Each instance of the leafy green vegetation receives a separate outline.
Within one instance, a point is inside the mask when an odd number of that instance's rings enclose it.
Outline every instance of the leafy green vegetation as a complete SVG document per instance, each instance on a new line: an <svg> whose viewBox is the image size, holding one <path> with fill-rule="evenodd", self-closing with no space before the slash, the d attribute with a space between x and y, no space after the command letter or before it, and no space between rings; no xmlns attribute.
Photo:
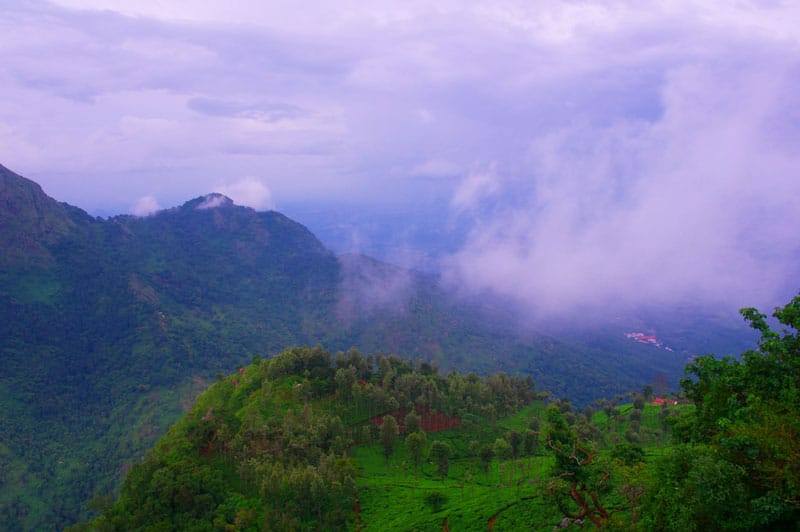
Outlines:
<svg viewBox="0 0 800 532"><path fill-rule="evenodd" d="M402 454L402 475L411 477L414 467L408 466L408 450L399 435L408 428L397 421L410 417L398 406L405 403L418 412L420 430L437 430L439 426L460 424L460 416L479 414L488 405L501 415L518 409L536 398L531 381L497 374L484 379L452 373L445 379L427 363L417 367L395 356L362 357L356 350L333 356L319 348L293 348L272 359L258 362L213 385L199 398L191 413L174 426L145 459L128 473L119 501L86 528L120 530L140 528L171 529L215 529L226 525L241 529L262 529L266 523L283 530L328 529L354 526L361 513L355 508L366 507L359 484L359 464L375 463L381 473L398 469L398 456ZM436 437L428 447L440 483L448 479L451 444ZM448 498L442 493L424 500L438 513ZM358 376L358 380L343 378L348 373ZM457 399L469 399L470 408ZM366 452L363 461L356 457Z"/></svg>
<svg viewBox="0 0 800 532"><path fill-rule="evenodd" d="M119 501L91 522L72 530L182 529L203 530L315 530L324 529L383 530L554 530L572 526L608 530L792 530L800 518L800 450L798 402L800 381L800 296L774 314L787 329L781 335L769 329L764 316L749 308L742 314L763 335L758 350L748 351L740 359L701 357L687 367L689 377L683 381L685 396L654 398L649 387L616 401L601 401L578 412L571 404L536 391L530 380L499 374L482 377L451 372L444 377L433 366L380 355L364 357L355 350L333 356L319 348L293 348L270 360L262 360L211 386L192 409L127 476Z"/></svg>

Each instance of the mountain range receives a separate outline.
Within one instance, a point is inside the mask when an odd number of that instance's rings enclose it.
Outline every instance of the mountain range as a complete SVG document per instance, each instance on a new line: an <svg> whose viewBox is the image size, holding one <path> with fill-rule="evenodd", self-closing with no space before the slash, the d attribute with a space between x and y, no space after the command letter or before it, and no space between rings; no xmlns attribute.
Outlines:
<svg viewBox="0 0 800 532"><path fill-rule="evenodd" d="M737 352L753 342L747 329L712 316L665 314L610 319L592 328L519 326L518 316L501 302L458 297L443 287L435 275L407 270L360 255L335 255L302 225L275 211L261 212L239 206L221 194L209 194L146 217L122 216L99 218L47 196L37 184L0 165L0 495L0 520L10 530L55 530L91 515L93 497L114 493L130 464L147 450L213 380L258 357L269 357L293 345L323 345L330 351L356 349L431 361L443 369L487 373L494 370L533 377L538 389L548 389L579 404L625 392L657 380L673 384L694 352ZM653 335L655 326L667 350L629 340L624 333L636 328Z"/></svg>

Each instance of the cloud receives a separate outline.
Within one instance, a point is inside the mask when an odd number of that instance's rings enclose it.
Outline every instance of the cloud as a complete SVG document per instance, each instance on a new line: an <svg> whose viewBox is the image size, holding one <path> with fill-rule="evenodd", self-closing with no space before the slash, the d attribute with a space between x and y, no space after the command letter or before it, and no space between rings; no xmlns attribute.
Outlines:
<svg viewBox="0 0 800 532"><path fill-rule="evenodd" d="M474 208L479 204L495 194L500 186L499 180L495 174L491 172L479 172L471 174L464 179L454 193L451 203L456 212L460 212Z"/></svg>
<svg viewBox="0 0 800 532"><path fill-rule="evenodd" d="M526 197L523 205L505 209L476 224L465 248L450 261L452 280L473 290L494 292L515 299L541 314L567 312L579 307L702 302L739 306L778 304L786 295L787 280L796 280L800 247L795 228L800 226L800 154L787 138L795 127L782 116L782 110L800 104L791 87L800 82L800 70L781 59L755 54L743 63L679 67L668 72L661 93L662 114L654 121L618 119L604 126L581 123L542 134L529 147L530 175L523 188L509 179L494 193ZM478 189L472 177L465 180L466 191Z"/></svg>
<svg viewBox="0 0 800 532"><path fill-rule="evenodd" d="M257 210L266 210L273 209L274 205L271 193L268 187L259 180L253 177L247 177L235 183L227 185L220 185L215 187L215 191L231 198L237 204L250 207Z"/></svg>
<svg viewBox="0 0 800 532"><path fill-rule="evenodd" d="M351 325L357 318L378 313L397 315L405 312L411 292L411 276L408 271L386 263L379 262L364 256L347 254L339 257L341 269L336 311L337 318L347 325Z"/></svg>
<svg viewBox="0 0 800 532"><path fill-rule="evenodd" d="M187 104L193 111L211 116L217 116L237 118L244 118L269 122L278 121L284 119L297 117L303 114L302 110L298 107L290 104L272 103L248 104L241 102L198 97L190 99Z"/></svg>
<svg viewBox="0 0 800 532"><path fill-rule="evenodd" d="M154 196L148 195L140 198L130 209L131 214L138 217L143 217L151 215L162 209L157 200Z"/></svg>
<svg viewBox="0 0 800 532"><path fill-rule="evenodd" d="M624 0L574 2L502 0L490 3L381 1L364 4L260 2L198 3L192 7L155 1L58 0L11 3L0 14L0 163L38 180L53 196L91 210L128 210L132 200L152 193L169 206L212 190L222 176L269 176L268 194L252 183L235 200L268 209L276 202L406 206L451 204L453 225L469 224L471 239L450 264L452 277L469 288L509 294L532 305L571 308L583 300L664 299L706 294L717 299L765 298L797 273L783 251L797 246L785 229L796 225L798 117L795 91L800 67L799 4L786 2L635 2Z"/></svg>
<svg viewBox="0 0 800 532"><path fill-rule="evenodd" d="M204 196L203 201L194 208L197 210L204 210L215 209L222 206L230 206L231 202L230 198L218 193L213 193Z"/></svg>

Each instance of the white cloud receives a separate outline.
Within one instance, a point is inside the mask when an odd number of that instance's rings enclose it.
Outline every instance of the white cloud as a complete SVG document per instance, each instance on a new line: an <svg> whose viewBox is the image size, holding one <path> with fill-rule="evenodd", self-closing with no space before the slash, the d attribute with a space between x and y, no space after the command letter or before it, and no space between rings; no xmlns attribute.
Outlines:
<svg viewBox="0 0 800 532"><path fill-rule="evenodd" d="M250 207L257 210L265 210L274 209L274 204L272 199L272 195L268 187L261 181L253 177L247 177L233 184L223 185L218 185L214 191L225 195L232 199L236 204Z"/></svg>
<svg viewBox="0 0 800 532"><path fill-rule="evenodd" d="M215 193L204 195L203 201L194 208L197 210L205 210L214 209L223 206L228 206L231 204L231 200L223 195Z"/></svg>
<svg viewBox="0 0 800 532"><path fill-rule="evenodd" d="M179 3L144 1L60 0L56 3L12 3L0 12L0 163L36 178L55 197L88 208L120 204L155 191L170 206L209 191L224 176L269 176L269 190L259 181L222 187L237 202L269 209L273 195L283 201L406 203L451 198L453 210L478 220L470 241L458 258L464 283L516 294L528 301L574 302L583 294L612 297L626 286L638 286L626 295L707 292L719 297L733 287L786 279L787 263L783 253L763 261L765 250L794 245L782 228L797 226L797 149L800 133L796 88L800 69L800 4L788 2L671 1L652 3L615 0L577 2L504 0L488 3L456 2L291 3L250 1ZM760 220L771 229L757 238L742 220Z"/></svg>
<svg viewBox="0 0 800 532"><path fill-rule="evenodd" d="M488 171L486 172L476 172L471 174L460 183L453 196L451 203L456 212L460 212L473 209L482 203L482 201L494 195L500 187L500 182L494 171Z"/></svg>
<svg viewBox="0 0 800 532"><path fill-rule="evenodd" d="M148 216L158 211L162 208L154 196L149 195L140 198L130 209L131 214L135 216L142 217Z"/></svg>
<svg viewBox="0 0 800 532"><path fill-rule="evenodd" d="M602 127L580 124L543 135L531 145L530 188L520 193L512 181L498 182L497 195L525 197L521 205L506 201L506 208L475 229L466 247L452 261L454 279L475 290L489 290L511 297L542 313L570 311L576 307L630 303L658 304L700 300L736 306L777 304L786 297L787 281L795 278L800 244L795 229L800 226L800 160L795 143L776 142L775 127L786 125L780 109L800 104L792 88L799 81L790 64L758 55L748 64L680 67L669 73L663 91L663 115L653 122L620 119ZM467 181L465 198L477 198L480 187Z"/></svg>

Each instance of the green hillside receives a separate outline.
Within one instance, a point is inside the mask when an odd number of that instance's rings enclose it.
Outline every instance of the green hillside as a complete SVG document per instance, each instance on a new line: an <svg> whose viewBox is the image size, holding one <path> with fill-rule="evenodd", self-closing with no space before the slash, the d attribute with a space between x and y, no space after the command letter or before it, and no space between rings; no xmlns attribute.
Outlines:
<svg viewBox="0 0 800 532"><path fill-rule="evenodd" d="M135 529L261 529L302 530L359 528L379 530L440 529L445 520L455 529L481 529L492 516L530 490L527 481L543 475L552 461L544 455L538 433L526 432L532 419L540 419L543 408L530 380L494 374L484 378L452 372L444 377L427 363L414 364L394 356L363 356L355 350L333 356L319 348L293 348L270 360L261 360L212 385L198 400L192 411L173 427L141 464L134 466L126 479L119 501L90 525L76 528L120 530ZM476 457L482 448L498 448L498 440L514 433L519 437L512 455L482 462Z"/></svg>
<svg viewBox="0 0 800 532"><path fill-rule="evenodd" d="M762 335L758 351L746 351L742 361L701 357L686 369L691 376L683 382L686 397L654 398L647 388L630 403L600 402L579 412L566 401L543 402L530 380L496 374L482 377L451 372L444 376L428 363L412 363L394 356L363 356L355 350L333 356L320 348L293 348L269 360L261 360L212 385L125 480L119 501L108 505L97 519L71 530L545 530L572 528L617 530L795 530L800 516L800 351L800 296L775 316L794 332L775 334L753 308L742 312Z"/></svg>
<svg viewBox="0 0 800 532"><path fill-rule="evenodd" d="M256 355L269 357L292 345L324 345L330 349L393 353L437 363L442 369L483 374L500 371L533 377L539 387L579 404L622 393L659 378L675 386L691 346L670 352L631 342L622 335L627 325L617 324L589 333L521 329L511 311L491 302L457 300L441 287L437 279L359 256L338 257L326 250L306 228L276 212L255 212L214 193L144 218L125 216L102 219L48 197L37 184L0 166L0 393L0 520L10 530L56 530L93 514L86 504L97 494L115 494L126 471L193 404L194 398L220 374L226 375ZM708 338L735 341L742 335L734 329L703 322Z"/></svg>

